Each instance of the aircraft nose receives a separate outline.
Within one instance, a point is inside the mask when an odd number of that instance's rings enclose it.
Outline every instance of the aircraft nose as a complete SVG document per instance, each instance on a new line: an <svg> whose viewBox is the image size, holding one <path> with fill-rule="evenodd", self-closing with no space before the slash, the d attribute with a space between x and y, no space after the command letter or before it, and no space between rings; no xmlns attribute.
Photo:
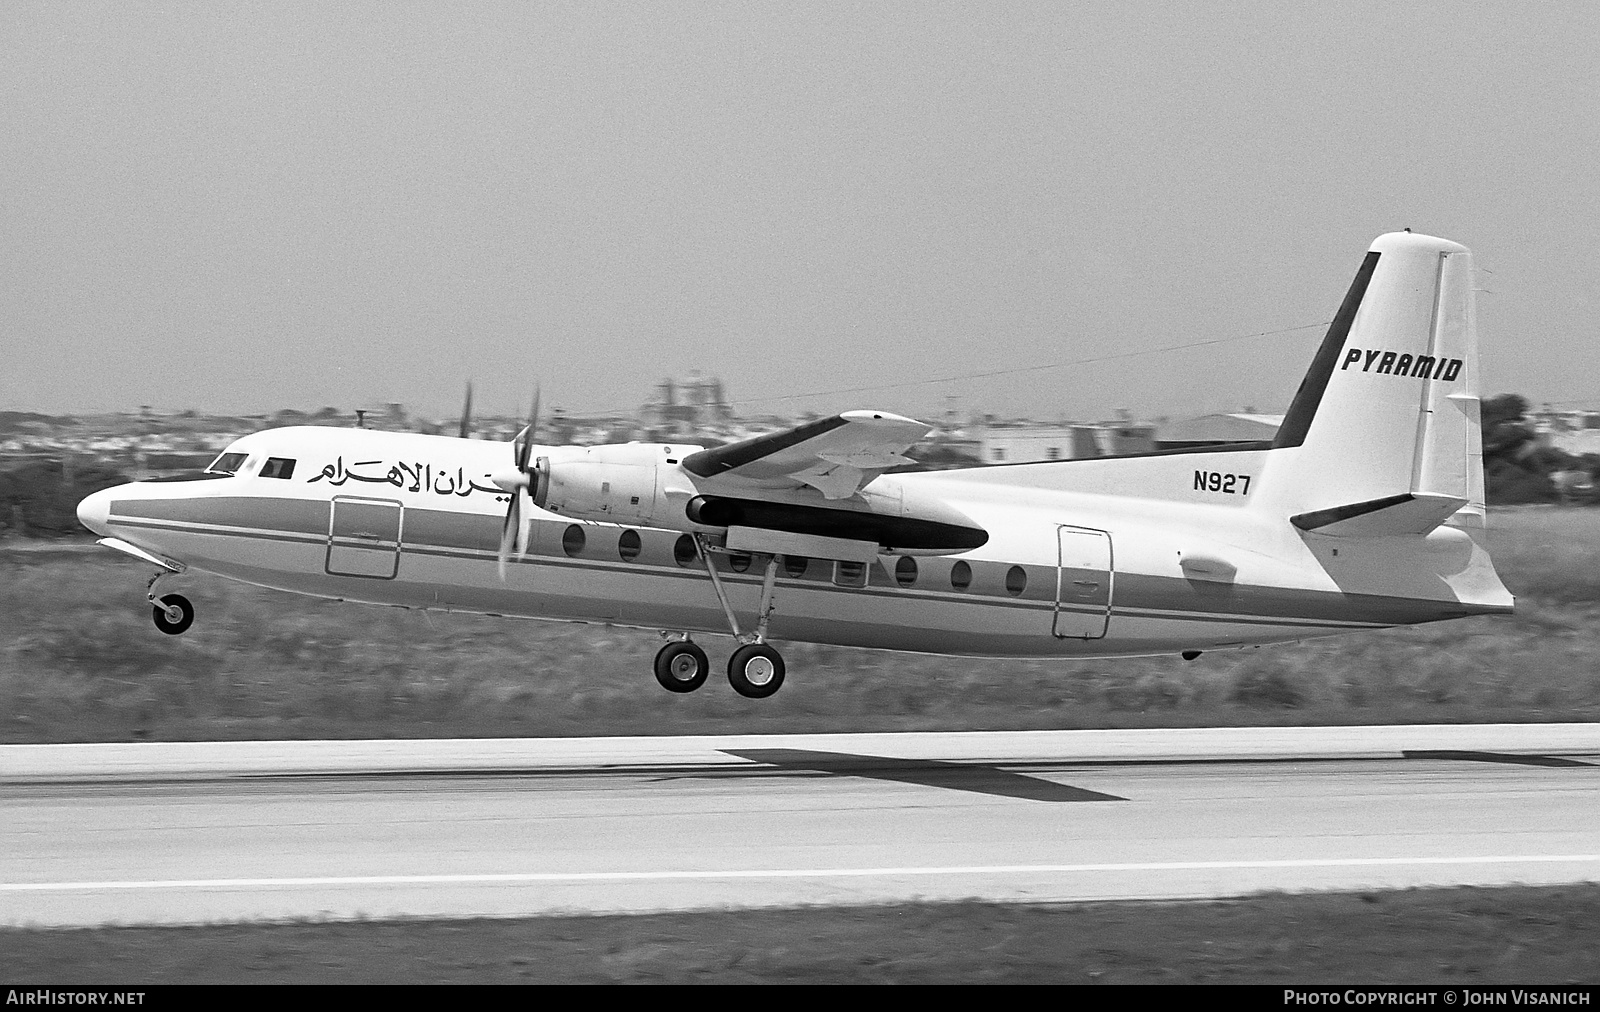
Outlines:
<svg viewBox="0 0 1600 1012"><path fill-rule="evenodd" d="M85 527L97 534L104 535L108 534L107 521L111 499L110 494L111 490L107 489L93 493L81 500L76 509L77 517Z"/></svg>

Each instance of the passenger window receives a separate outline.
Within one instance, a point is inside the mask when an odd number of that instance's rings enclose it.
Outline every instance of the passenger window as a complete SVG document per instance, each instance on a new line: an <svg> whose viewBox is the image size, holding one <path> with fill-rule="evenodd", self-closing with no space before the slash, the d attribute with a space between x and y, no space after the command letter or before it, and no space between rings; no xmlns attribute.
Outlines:
<svg viewBox="0 0 1600 1012"><path fill-rule="evenodd" d="M742 573L747 571L751 565L752 557L749 553L729 553L728 560L729 567L734 571Z"/></svg>
<svg viewBox="0 0 1600 1012"><path fill-rule="evenodd" d="M784 555L784 568L787 576L797 579L804 576L809 566L809 558L804 556Z"/></svg>
<svg viewBox="0 0 1600 1012"><path fill-rule="evenodd" d="M697 548L693 537L687 534L683 534L676 541L674 547L674 557L677 564L681 567L688 567L694 564L697 558Z"/></svg>
<svg viewBox="0 0 1600 1012"><path fill-rule="evenodd" d="M576 557L583 551L586 541L586 536L582 527L575 524L569 526L564 533L562 541L563 550L570 557Z"/></svg>
<svg viewBox="0 0 1600 1012"><path fill-rule="evenodd" d="M918 564L914 558L907 556L902 556L895 566L895 577L898 584L903 587L909 587L915 584L918 574Z"/></svg>
<svg viewBox="0 0 1600 1012"><path fill-rule="evenodd" d="M640 536L637 531L629 529L623 531L619 538L618 549L621 560L631 562L641 554L642 544Z"/></svg>
<svg viewBox="0 0 1600 1012"><path fill-rule="evenodd" d="M280 458L269 458L261 469L260 476L266 478L290 479L293 474L296 462L292 459Z"/></svg>
<svg viewBox="0 0 1600 1012"><path fill-rule="evenodd" d="M957 561L951 570L950 579L953 588L959 590L965 590L972 584L972 573L970 565L964 561Z"/></svg>
<svg viewBox="0 0 1600 1012"><path fill-rule="evenodd" d="M1025 591L1027 584L1027 573L1021 566L1011 566L1007 573L1005 584L1007 592L1013 596L1019 596Z"/></svg>

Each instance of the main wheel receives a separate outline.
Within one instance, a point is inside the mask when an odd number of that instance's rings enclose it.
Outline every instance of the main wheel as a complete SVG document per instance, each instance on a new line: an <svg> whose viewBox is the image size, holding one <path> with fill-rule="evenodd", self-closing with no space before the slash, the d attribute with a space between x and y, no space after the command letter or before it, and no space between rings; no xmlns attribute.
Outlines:
<svg viewBox="0 0 1600 1012"><path fill-rule="evenodd" d="M695 643L688 641L679 641L666 644L657 654L654 661L654 673L659 684L670 692L683 693L694 691L706 682L709 672L709 661L705 652Z"/></svg>
<svg viewBox="0 0 1600 1012"><path fill-rule="evenodd" d="M768 644L746 644L735 651L728 662L728 679L737 693L750 698L765 698L775 693L782 685L785 673L785 666L781 655Z"/></svg>
<svg viewBox="0 0 1600 1012"><path fill-rule="evenodd" d="M162 596L157 604L152 607L153 622L159 630L170 635L178 635L184 632L192 625L195 615L195 609L186 597L176 594Z"/></svg>

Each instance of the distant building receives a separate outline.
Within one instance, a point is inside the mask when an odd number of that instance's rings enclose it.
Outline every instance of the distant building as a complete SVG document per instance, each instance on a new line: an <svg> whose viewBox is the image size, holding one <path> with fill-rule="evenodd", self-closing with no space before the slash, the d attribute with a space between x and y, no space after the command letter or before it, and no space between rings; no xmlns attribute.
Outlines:
<svg viewBox="0 0 1600 1012"><path fill-rule="evenodd" d="M987 464L1076 459L1142 453L1154 449L1155 427L1129 422L1051 425L1026 423L989 423L978 432L977 447L980 462Z"/></svg>
<svg viewBox="0 0 1600 1012"><path fill-rule="evenodd" d="M667 378L658 383L651 399L640 408L640 421L643 427L658 438L686 437L707 429L728 424L734 416L731 407L727 402L722 381L715 377L703 377L696 373L681 379Z"/></svg>
<svg viewBox="0 0 1600 1012"><path fill-rule="evenodd" d="M1161 427L1155 439L1158 449L1186 449L1236 443L1249 443L1273 440L1285 416L1278 414L1236 413L1206 415L1169 423Z"/></svg>
<svg viewBox="0 0 1600 1012"><path fill-rule="evenodd" d="M1589 410L1554 410L1547 404L1541 411L1528 411L1528 416L1533 422L1540 444L1577 456L1600 453L1600 412Z"/></svg>

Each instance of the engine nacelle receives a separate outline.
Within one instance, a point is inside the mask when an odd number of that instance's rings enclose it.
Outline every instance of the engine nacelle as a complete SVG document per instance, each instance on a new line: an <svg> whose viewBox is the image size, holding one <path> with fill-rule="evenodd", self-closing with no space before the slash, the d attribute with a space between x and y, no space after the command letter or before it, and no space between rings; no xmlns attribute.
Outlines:
<svg viewBox="0 0 1600 1012"><path fill-rule="evenodd" d="M774 488L689 475L679 464L686 447L651 443L552 448L529 469L527 486L537 507L573 519L654 527L691 532L745 528L751 538L764 531L799 537L875 544L882 550L906 554L943 555L968 551L986 544L989 534L960 511L937 498L905 488L891 476L883 476L848 500L829 500L815 488Z"/></svg>
<svg viewBox="0 0 1600 1012"><path fill-rule="evenodd" d="M605 445L585 448L563 448L558 456L538 458L535 468L536 477L531 493L536 505L551 512L579 519L603 522L649 524L655 514L660 493L663 447L657 444L630 444Z"/></svg>
<svg viewBox="0 0 1600 1012"><path fill-rule="evenodd" d="M988 542L989 534L963 514L937 499L912 495L890 479L881 478L848 505L824 498L811 488L765 499L723 495L697 495L686 504L687 519L704 527L775 531L798 535L877 544L883 550L906 554L945 555L976 549Z"/></svg>

